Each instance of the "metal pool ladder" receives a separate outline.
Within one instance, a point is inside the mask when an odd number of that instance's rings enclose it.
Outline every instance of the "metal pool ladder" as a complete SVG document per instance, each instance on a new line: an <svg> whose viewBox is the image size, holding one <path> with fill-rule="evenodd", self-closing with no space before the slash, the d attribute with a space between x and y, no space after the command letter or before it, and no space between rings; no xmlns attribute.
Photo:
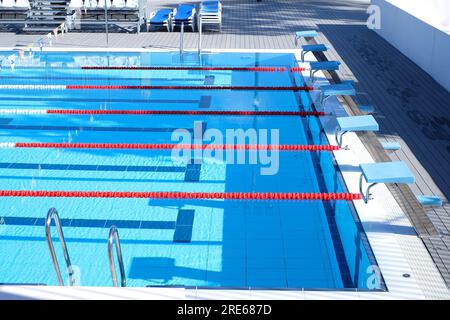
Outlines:
<svg viewBox="0 0 450 320"><path fill-rule="evenodd" d="M200 56L202 49L202 15L200 14L198 14L198 21L197 26L199 35L198 36L198 53Z"/></svg>
<svg viewBox="0 0 450 320"><path fill-rule="evenodd" d="M180 54L181 56L184 52L184 22L181 22L180 37L180 44L179 46Z"/></svg>
<svg viewBox="0 0 450 320"><path fill-rule="evenodd" d="M55 223L63 251L69 277L69 286L73 285L75 280L73 277L73 271L65 240L64 235L62 230L58 213L55 208L51 208L48 212L45 225L45 229L46 237L57 277L59 286L64 286L64 282L61 273L55 251L51 235L51 226L52 216Z"/></svg>
<svg viewBox="0 0 450 320"><path fill-rule="evenodd" d="M110 229L108 240L108 252L110 268L114 287L118 287L117 275L114 260L113 247L114 242L116 247L116 252L119 265L121 280L121 287L126 287L126 279L123 261L121 249L120 244L119 235L116 227L113 225Z"/></svg>

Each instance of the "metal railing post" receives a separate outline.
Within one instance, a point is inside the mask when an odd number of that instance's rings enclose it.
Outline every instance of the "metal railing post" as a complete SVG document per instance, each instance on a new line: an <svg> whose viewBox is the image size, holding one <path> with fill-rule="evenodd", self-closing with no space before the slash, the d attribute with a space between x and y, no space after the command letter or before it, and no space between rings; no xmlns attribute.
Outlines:
<svg viewBox="0 0 450 320"><path fill-rule="evenodd" d="M198 41L198 53L201 54L202 46L202 18L200 13L198 16L198 30L199 34Z"/></svg>
<svg viewBox="0 0 450 320"><path fill-rule="evenodd" d="M113 224L110 229L108 240L108 254L111 273L112 277L113 285L114 287L118 287L117 275L114 261L113 248L113 244L117 245L116 246L116 252L119 265L120 272L121 278L121 287L126 287L126 279L121 249L120 244L119 235L117 229Z"/></svg>
<svg viewBox="0 0 450 320"><path fill-rule="evenodd" d="M184 38L184 22L181 22L180 40L180 54L182 54L184 50L184 42L183 44Z"/></svg>
<svg viewBox="0 0 450 320"><path fill-rule="evenodd" d="M45 230L47 242L48 244L59 285L64 287L64 282L62 277L52 240L51 235L51 231L50 229L53 216L55 223L63 251L64 256L66 263L69 276L69 286L72 286L74 283L73 275L73 271L65 240L63 232L61 227L58 213L55 208L51 208L48 212L45 225Z"/></svg>
<svg viewBox="0 0 450 320"><path fill-rule="evenodd" d="M108 13L107 4L107 0L105 0L105 24L106 40L106 46L109 47L109 38L108 21Z"/></svg>

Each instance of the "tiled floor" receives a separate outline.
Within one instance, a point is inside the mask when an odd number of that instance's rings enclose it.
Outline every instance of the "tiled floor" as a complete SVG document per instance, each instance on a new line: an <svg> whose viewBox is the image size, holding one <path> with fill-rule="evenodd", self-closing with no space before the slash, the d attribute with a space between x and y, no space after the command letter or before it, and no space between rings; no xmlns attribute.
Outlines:
<svg viewBox="0 0 450 320"><path fill-rule="evenodd" d="M406 161L418 180L411 188L415 194L438 194L444 201L443 208L429 209L428 214L440 235L422 238L446 281L450 287L450 206L448 202L450 189L450 94L427 74L374 32L365 28L367 0L306 0L302 1L280 0L223 0L223 26L222 33L205 32L203 36L203 48L294 49L293 31L305 29L317 29L320 34L317 40L332 47L326 54L329 60L338 60L344 63L339 72L341 79L351 79L357 83L359 102L374 104L376 111L375 116L380 124L381 129L378 135L381 141L398 141L403 149L391 154L392 159ZM172 49L179 47L179 33L155 32L138 34L110 33L109 47L165 48ZM100 33L70 33L56 39L53 46L72 47L106 47L105 35ZM25 46L43 36L8 33L0 33L0 47ZM197 33L186 32L184 42L186 48L197 48ZM180 0L166 1L157 0L149 2L149 9L160 6L175 6Z"/></svg>

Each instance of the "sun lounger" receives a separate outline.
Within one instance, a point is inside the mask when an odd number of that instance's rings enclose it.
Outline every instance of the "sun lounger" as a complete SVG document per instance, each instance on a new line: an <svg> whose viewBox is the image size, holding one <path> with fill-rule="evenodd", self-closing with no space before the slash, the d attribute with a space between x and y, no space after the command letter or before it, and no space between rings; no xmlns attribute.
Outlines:
<svg viewBox="0 0 450 320"><path fill-rule="evenodd" d="M81 16L80 23L83 29L88 29L101 27L104 28L105 22L105 10L107 8L108 26L123 28L135 27L138 34L141 28L142 22L146 20L143 18L145 10L145 5L139 5L138 0L84 0L84 6L80 7L82 0L71 0L69 7L70 10L84 9L86 13Z"/></svg>
<svg viewBox="0 0 450 320"><path fill-rule="evenodd" d="M125 1L126 0L112 0L111 7L111 9L120 9L120 10L124 9L126 4Z"/></svg>
<svg viewBox="0 0 450 320"><path fill-rule="evenodd" d="M3 0L1 4L0 2L0 6L3 10L8 9L6 10L13 9L15 4L15 0Z"/></svg>
<svg viewBox="0 0 450 320"><path fill-rule="evenodd" d="M16 0L15 5L14 3L14 8L21 9L25 9L27 10L31 8L30 5L30 4L28 0Z"/></svg>
<svg viewBox="0 0 450 320"><path fill-rule="evenodd" d="M172 24L171 22L173 18L173 9L163 8L155 11L150 14L150 16L147 20L146 27L147 25L147 31L149 31L151 26L152 27L166 27L169 32L171 31Z"/></svg>
<svg viewBox="0 0 450 320"><path fill-rule="evenodd" d="M82 0L71 0L69 4L69 9L71 10L75 10L81 8L83 8L84 5Z"/></svg>
<svg viewBox="0 0 450 320"><path fill-rule="evenodd" d="M174 12L172 22L172 31L176 26L181 28L182 24L184 27L188 26L192 28L192 31L194 31L195 25L195 21L194 17L196 12L195 6L191 4L182 4L178 6L178 7Z"/></svg>
<svg viewBox="0 0 450 320"><path fill-rule="evenodd" d="M97 0L85 0L84 5L84 7L88 10L94 10L98 8L98 4Z"/></svg>
<svg viewBox="0 0 450 320"><path fill-rule="evenodd" d="M98 9L104 9L106 4L107 8L108 10L111 6L111 0L99 0L98 3Z"/></svg>
<svg viewBox="0 0 450 320"><path fill-rule="evenodd" d="M16 31L17 26L21 25L25 26L26 20L31 8L29 0L0 0L0 24L2 28L6 27L6 30L12 28Z"/></svg>
<svg viewBox="0 0 450 320"><path fill-rule="evenodd" d="M23 10L29 10L30 8L30 4L29 0L3 0L1 1L0 2L0 7L2 11L7 11L9 12L18 10L22 11Z"/></svg>
<svg viewBox="0 0 450 320"><path fill-rule="evenodd" d="M127 0L126 3L125 7L128 9L137 9L139 6L138 0Z"/></svg>
<svg viewBox="0 0 450 320"><path fill-rule="evenodd" d="M200 18L202 25L202 29L204 25L216 25L219 27L219 31L221 31L222 21L222 4L218 1L203 1L200 5L199 16L199 20Z"/></svg>

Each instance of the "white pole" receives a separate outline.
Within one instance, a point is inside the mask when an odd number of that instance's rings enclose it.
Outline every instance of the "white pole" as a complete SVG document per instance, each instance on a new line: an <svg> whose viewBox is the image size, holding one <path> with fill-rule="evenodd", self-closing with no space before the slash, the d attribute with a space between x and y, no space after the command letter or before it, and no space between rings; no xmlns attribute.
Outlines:
<svg viewBox="0 0 450 320"><path fill-rule="evenodd" d="M109 40L108 23L108 19L107 4L107 0L105 0L105 23L106 39L106 46L109 47Z"/></svg>
<svg viewBox="0 0 450 320"><path fill-rule="evenodd" d="M198 19L199 38L198 39L198 53L201 54L202 44L202 19L201 14L199 14Z"/></svg>
<svg viewBox="0 0 450 320"><path fill-rule="evenodd" d="M182 54L184 49L184 47L182 46L184 46L183 42L184 38L184 22L181 23L180 40L180 54Z"/></svg>

